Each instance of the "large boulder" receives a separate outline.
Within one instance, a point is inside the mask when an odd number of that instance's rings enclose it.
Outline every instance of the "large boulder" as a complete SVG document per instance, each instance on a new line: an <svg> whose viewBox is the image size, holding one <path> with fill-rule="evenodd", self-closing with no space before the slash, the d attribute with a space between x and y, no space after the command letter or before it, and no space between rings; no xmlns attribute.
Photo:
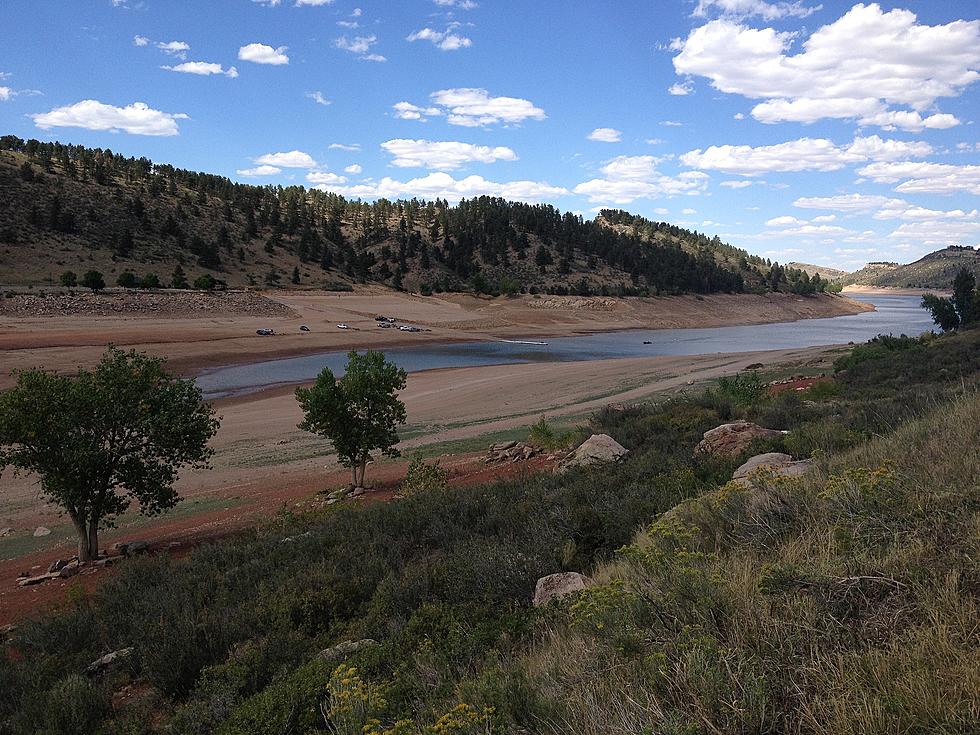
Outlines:
<svg viewBox="0 0 980 735"><path fill-rule="evenodd" d="M553 599L557 599L584 589L591 584L591 580L580 573L574 572L562 572L542 577L537 581L533 600L534 607L540 607L546 605Z"/></svg>
<svg viewBox="0 0 980 735"><path fill-rule="evenodd" d="M576 467L583 467L592 465L617 461L628 455L629 451L607 434L595 434L585 441L568 457L562 461L558 468L559 472Z"/></svg>
<svg viewBox="0 0 980 735"><path fill-rule="evenodd" d="M794 461L790 455L782 453L766 453L752 457L734 472L732 480L737 483L747 487L752 485L751 478L752 474L761 469L771 472L778 477L797 477L803 475L811 465L811 460L804 460Z"/></svg>
<svg viewBox="0 0 980 735"><path fill-rule="evenodd" d="M781 437L785 432L769 429L747 421L738 421L721 425L704 433L702 441L696 446L695 453L734 457L744 452L755 439Z"/></svg>

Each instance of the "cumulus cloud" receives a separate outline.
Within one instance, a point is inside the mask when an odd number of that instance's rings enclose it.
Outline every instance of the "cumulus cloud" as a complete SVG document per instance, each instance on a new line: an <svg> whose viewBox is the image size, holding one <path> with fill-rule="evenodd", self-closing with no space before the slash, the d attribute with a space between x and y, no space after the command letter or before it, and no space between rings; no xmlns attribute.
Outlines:
<svg viewBox="0 0 980 735"><path fill-rule="evenodd" d="M693 195L701 193L706 187L708 176L700 171L686 171L675 177L665 175L656 170L660 159L653 156L619 156L606 163L599 171L604 175L579 184L574 188L574 193L588 197L590 202L597 203L629 204L637 199L651 199L682 194Z"/></svg>
<svg viewBox="0 0 980 735"><path fill-rule="evenodd" d="M898 9L884 12L878 4L856 5L836 21L820 28L803 41L800 53L789 53L797 34L768 28L756 29L729 18L715 19L695 29L684 39L675 39L670 48L678 52L673 61L677 74L706 77L717 90L763 101L752 110L753 117L767 123L790 121L809 123L826 118L852 119L864 125L911 130L950 127L960 122L950 114L930 112L938 98L958 96L980 77L980 21L957 21L935 27L918 23L914 12Z"/></svg>
<svg viewBox="0 0 980 735"><path fill-rule="evenodd" d="M675 83L668 88L668 94L676 96L685 96L691 94L693 91L693 85L689 82L685 82L681 83Z"/></svg>
<svg viewBox="0 0 980 735"><path fill-rule="evenodd" d="M281 152L265 154L254 159L254 163L279 167L290 168L316 168L318 164L309 154L298 150L293 150L288 152Z"/></svg>
<svg viewBox="0 0 980 735"><path fill-rule="evenodd" d="M821 9L822 5L807 7L801 2L778 2L772 3L761 0L700 0L692 15L696 17L705 17L713 13L736 17L760 16L765 20L773 20L786 17L793 17L804 18Z"/></svg>
<svg viewBox="0 0 980 735"><path fill-rule="evenodd" d="M468 10L477 8L478 4L472 0L433 0L435 4L441 6L458 8L464 10Z"/></svg>
<svg viewBox="0 0 980 735"><path fill-rule="evenodd" d="M455 170L470 162L491 163L498 161L517 161L517 155L512 149L502 146L492 147L454 141L437 141L402 139L393 139L383 143L381 147L393 157L392 165L399 167L418 167L446 171Z"/></svg>
<svg viewBox="0 0 980 735"><path fill-rule="evenodd" d="M192 61L194 62L186 62L173 66L162 66L163 69L181 73L186 73L205 76L214 75L224 75L233 78L239 77L237 70L234 66L224 69L221 64L208 62Z"/></svg>
<svg viewBox="0 0 980 735"><path fill-rule="evenodd" d="M362 173L363 168L358 164L352 164L344 168L345 173L352 175L357 175Z"/></svg>
<svg viewBox="0 0 980 735"><path fill-rule="evenodd" d="M319 91L314 91L312 92L308 92L305 96L320 105L327 106L333 103L328 99Z"/></svg>
<svg viewBox="0 0 980 735"><path fill-rule="evenodd" d="M186 57L186 53L190 48L188 43L181 41L170 41L168 42L160 42L156 43L156 47L168 54L182 59ZM144 44L136 44L139 45L146 45Z"/></svg>
<svg viewBox="0 0 980 735"><path fill-rule="evenodd" d="M341 176L331 172L321 171L307 173L305 179L313 185L319 186L344 184L347 181L346 177Z"/></svg>
<svg viewBox="0 0 980 735"><path fill-rule="evenodd" d="M0 101L7 101L11 99L14 95L14 91L9 87L4 86L0 86Z"/></svg>
<svg viewBox="0 0 980 735"><path fill-rule="evenodd" d="M683 163L692 168L721 171L725 173L754 176L769 172L836 171L848 165L870 161L885 161L929 155L933 149L928 143L921 141L903 141L883 139L875 135L866 137L856 137L850 144L839 146L827 139L804 138L767 146L729 145L711 146L705 150L697 149L683 154L680 158Z"/></svg>
<svg viewBox="0 0 980 735"><path fill-rule="evenodd" d="M267 165L261 165L252 168L240 169L236 171L237 174L244 177L261 177L275 175L281 173L281 169L275 166Z"/></svg>
<svg viewBox="0 0 980 735"><path fill-rule="evenodd" d="M117 107L94 100L83 100L74 104L56 108L48 112L35 114L31 116L36 126L42 129L48 129L56 127L77 127L97 131L124 132L132 134L154 136L174 136L179 134L178 120L189 118L185 113L169 113L153 109L143 102L135 102L124 107Z"/></svg>
<svg viewBox="0 0 980 735"><path fill-rule="evenodd" d="M542 120L546 117L544 110L537 107L529 100L510 97L492 97L485 88L455 88L436 91L430 95L431 105L423 106L404 101L392 105L397 118L423 121L426 117L444 116L449 124L467 127L480 127L498 124L519 124L527 119Z"/></svg>
<svg viewBox="0 0 980 735"><path fill-rule="evenodd" d="M474 175L459 180L444 172L435 172L422 177L402 182L386 176L380 182L371 182L355 185L321 185L317 188L337 193L348 197L369 199L382 198L416 197L426 199L440 198L452 201L486 195L533 203L553 199L568 193L566 189L543 182L524 180L505 182L496 182Z"/></svg>
<svg viewBox="0 0 980 735"><path fill-rule="evenodd" d="M275 48L265 44L257 43L251 43L240 47L238 54L238 58L243 61L247 61L260 64L273 65L284 65L289 63L289 58L286 54L287 47L283 46Z"/></svg>
<svg viewBox="0 0 980 735"><path fill-rule="evenodd" d="M151 39L141 35L135 35L133 38L133 44L138 47L144 47L148 45Z"/></svg>
<svg viewBox="0 0 980 735"><path fill-rule="evenodd" d="M923 193L946 194L965 192L980 196L980 165L959 165L925 162L901 161L903 162L878 162L872 163L858 170L859 174L867 177L878 183L897 184L895 191L906 193Z"/></svg>
<svg viewBox="0 0 980 735"><path fill-rule="evenodd" d="M451 24L450 28L444 31L439 31L426 27L409 35L406 40L410 42L421 41L429 41L438 48L445 51L457 50L468 47L472 45L472 39L453 32L460 24Z"/></svg>
<svg viewBox="0 0 980 735"><path fill-rule="evenodd" d="M622 132L616 129L605 127L594 129L587 137L589 140L608 143L616 143L621 141Z"/></svg>

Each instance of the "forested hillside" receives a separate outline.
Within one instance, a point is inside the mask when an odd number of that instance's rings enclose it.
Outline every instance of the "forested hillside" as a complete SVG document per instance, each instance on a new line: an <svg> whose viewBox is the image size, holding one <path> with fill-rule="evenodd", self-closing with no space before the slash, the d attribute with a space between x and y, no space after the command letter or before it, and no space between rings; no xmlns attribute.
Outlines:
<svg viewBox="0 0 980 735"><path fill-rule="evenodd" d="M7 285L57 284L64 271L104 273L106 282L134 285L143 280L170 285L178 265L190 284L203 274L230 286L288 286L344 288L355 282L376 282L410 290L641 295L781 290L804 294L825 290L826 282L753 256L700 233L609 209L591 222L548 205L532 205L483 196L451 206L445 201L350 201L338 195L304 187L263 187L239 184L221 176L184 170L103 150L5 136L0 141L0 283Z"/></svg>

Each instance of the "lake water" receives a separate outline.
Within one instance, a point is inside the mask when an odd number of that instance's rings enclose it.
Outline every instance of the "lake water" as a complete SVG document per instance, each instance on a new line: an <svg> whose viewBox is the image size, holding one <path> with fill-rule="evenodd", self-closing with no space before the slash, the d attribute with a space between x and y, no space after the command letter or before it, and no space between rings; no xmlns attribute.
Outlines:
<svg viewBox="0 0 980 735"><path fill-rule="evenodd" d="M384 349L387 357L409 372L440 368L543 362L579 361L665 355L691 355L769 350L866 341L879 334L916 335L934 328L929 315L919 306L920 296L873 295L853 295L856 300L872 303L878 310L855 315L770 324L706 328L630 330L548 339L544 346L498 341L486 341L425 345ZM211 369L198 376L197 382L208 398L247 393L274 386L293 384L311 380L326 366L340 376L346 361L346 351L336 351Z"/></svg>

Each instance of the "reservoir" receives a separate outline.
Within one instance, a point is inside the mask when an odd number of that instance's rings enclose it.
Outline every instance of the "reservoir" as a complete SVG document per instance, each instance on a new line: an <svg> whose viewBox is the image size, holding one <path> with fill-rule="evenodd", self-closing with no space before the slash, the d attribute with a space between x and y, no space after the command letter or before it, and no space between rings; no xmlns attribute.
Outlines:
<svg viewBox="0 0 980 735"><path fill-rule="evenodd" d="M498 341L479 341L425 345L383 349L387 357L409 372L433 369L538 362L565 362L651 356L732 353L864 342L880 334L916 335L934 328L931 318L920 306L920 296L875 294L853 294L851 298L873 304L877 311L845 316L765 324L721 327L647 330L627 330L548 339L543 345ZM346 351L333 351L304 356L274 359L248 364L215 368L202 372L196 380L207 398L244 394L267 388L310 381L326 366L340 376L346 363Z"/></svg>

